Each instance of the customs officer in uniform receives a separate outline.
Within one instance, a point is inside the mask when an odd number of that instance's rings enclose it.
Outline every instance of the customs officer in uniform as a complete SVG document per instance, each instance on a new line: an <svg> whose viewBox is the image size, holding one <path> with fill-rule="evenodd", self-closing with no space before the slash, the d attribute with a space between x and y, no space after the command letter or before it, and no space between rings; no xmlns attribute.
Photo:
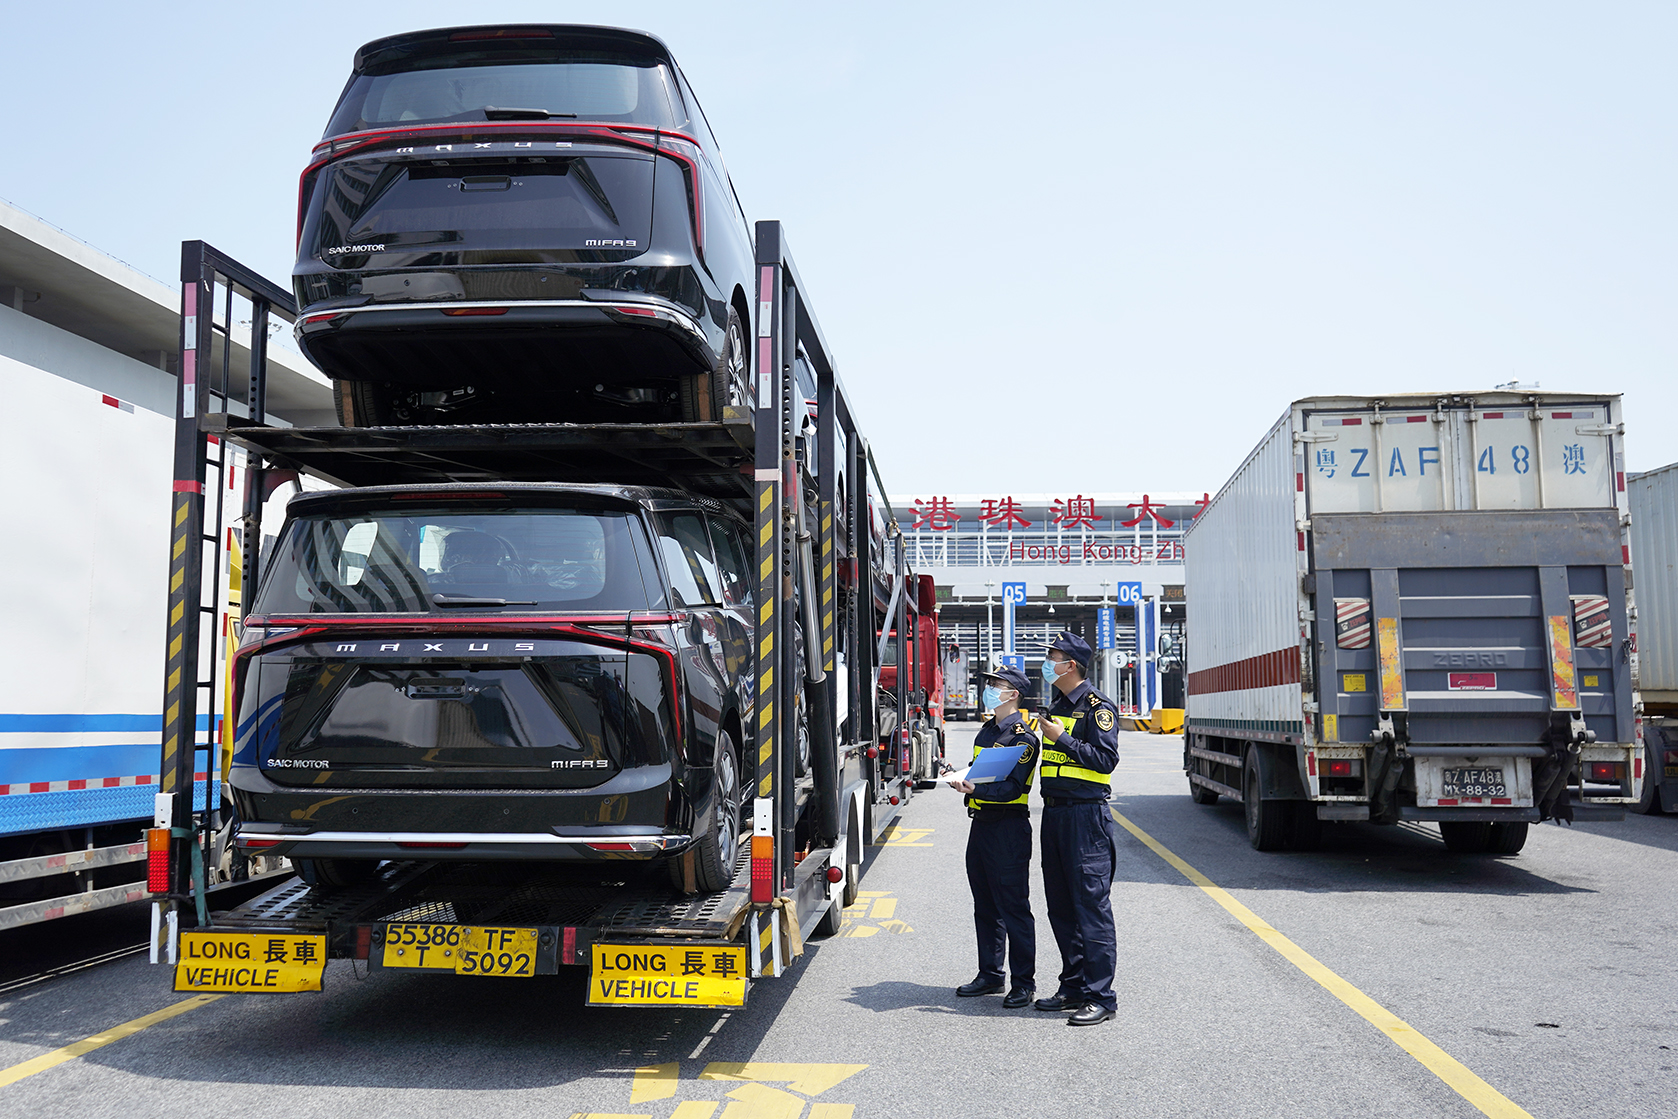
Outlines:
<svg viewBox="0 0 1678 1119"><path fill-rule="evenodd" d="M966 803L972 821L966 851L966 867L973 898L979 969L975 980L956 989L958 996L969 997L1000 993L1003 989L1005 946L1011 983L1002 1005L1014 1010L1031 1004L1035 991L1035 923L1029 902L1029 868L1032 851L1032 837L1027 799L1033 780L1040 744L1032 721L1020 712L1017 704L1030 685L1024 673L1012 666L1000 666L983 676L984 705L992 713L975 737L974 756L987 747L1018 748L1019 760L1004 779L975 786L967 781L951 781L952 786L967 794Z"/></svg>
<svg viewBox="0 0 1678 1119"><path fill-rule="evenodd" d="M1056 995L1035 1001L1036 1009L1048 1011L1072 1010L1070 1026L1098 1025L1115 1017L1116 934L1110 896L1116 855L1108 802L1112 773L1118 761L1116 706L1092 687L1086 678L1092 654L1087 642L1073 633L1063 632L1049 647L1042 673L1058 695L1039 725L1043 735L1041 781L1044 808L1041 827L1042 867L1048 915L1063 963Z"/></svg>

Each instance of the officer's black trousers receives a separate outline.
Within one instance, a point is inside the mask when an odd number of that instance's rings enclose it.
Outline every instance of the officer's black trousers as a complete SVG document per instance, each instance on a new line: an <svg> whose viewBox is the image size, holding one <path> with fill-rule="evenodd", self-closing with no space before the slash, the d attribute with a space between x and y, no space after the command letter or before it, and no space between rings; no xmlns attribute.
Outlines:
<svg viewBox="0 0 1678 1119"><path fill-rule="evenodd" d="M1110 898L1116 855L1107 801L1045 806L1041 822L1042 866L1048 915L1063 962L1057 993L1073 1001L1093 1003L1115 1011L1116 999L1112 986L1116 967L1116 934Z"/></svg>
<svg viewBox="0 0 1678 1119"><path fill-rule="evenodd" d="M997 983L1003 982L1004 949L1006 945L1009 971L1014 986L1034 986L1035 965L1035 921L1029 905L1029 867L1033 846L1030 818L1022 814L989 818L983 809L972 821L966 852L966 868L973 897L979 976Z"/></svg>

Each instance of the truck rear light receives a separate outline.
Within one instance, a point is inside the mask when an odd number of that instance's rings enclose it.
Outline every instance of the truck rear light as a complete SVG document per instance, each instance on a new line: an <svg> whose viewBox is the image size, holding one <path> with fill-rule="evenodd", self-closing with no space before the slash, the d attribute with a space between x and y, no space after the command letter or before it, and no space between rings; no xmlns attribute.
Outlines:
<svg viewBox="0 0 1678 1119"><path fill-rule="evenodd" d="M774 897L773 836L753 835L750 840L751 872L751 902L758 904L768 904Z"/></svg>
<svg viewBox="0 0 1678 1119"><path fill-rule="evenodd" d="M1369 647L1371 635L1371 600L1360 598L1335 598L1336 620L1335 625L1337 647L1344 649L1361 649Z"/></svg>
<svg viewBox="0 0 1678 1119"><path fill-rule="evenodd" d="M169 869L171 828L152 828L146 830L147 860L147 881L148 891L153 894L167 894L169 890Z"/></svg>
<svg viewBox="0 0 1678 1119"><path fill-rule="evenodd" d="M1608 597L1597 595L1571 595L1575 646L1582 648L1606 648L1612 644L1612 627Z"/></svg>
<svg viewBox="0 0 1678 1119"><path fill-rule="evenodd" d="M826 872L826 878L831 883L836 884L842 881L845 873L838 866L830 866Z"/></svg>
<svg viewBox="0 0 1678 1119"><path fill-rule="evenodd" d="M1320 763L1322 777L1356 777L1361 775L1362 766L1361 761L1350 759L1323 759Z"/></svg>
<svg viewBox="0 0 1678 1119"><path fill-rule="evenodd" d="M1589 762L1587 766L1587 776L1590 781L1609 783L1619 783L1623 781L1625 770L1625 762Z"/></svg>

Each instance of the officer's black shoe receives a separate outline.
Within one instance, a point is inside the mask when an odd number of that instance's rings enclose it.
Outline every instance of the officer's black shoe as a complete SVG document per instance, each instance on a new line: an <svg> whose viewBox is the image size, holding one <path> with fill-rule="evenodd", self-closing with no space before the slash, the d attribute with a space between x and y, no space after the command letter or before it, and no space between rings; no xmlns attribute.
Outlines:
<svg viewBox="0 0 1678 1119"><path fill-rule="evenodd" d="M1076 1010L1067 1021L1070 1026L1089 1026L1103 1023L1113 1019L1117 1013L1113 1010L1109 1010L1096 1003L1087 1003Z"/></svg>
<svg viewBox="0 0 1678 1119"><path fill-rule="evenodd" d="M956 992L959 997L974 997L1001 993L1005 989L1001 983L989 981L980 976L976 979L957 988Z"/></svg>
<svg viewBox="0 0 1678 1119"><path fill-rule="evenodd" d="M1061 993L1051 997L1035 1000L1034 1006L1038 1011L1053 1012L1076 1010L1081 1005L1079 1001Z"/></svg>
<svg viewBox="0 0 1678 1119"><path fill-rule="evenodd" d="M1034 988L1029 986L1015 986L1009 990L1001 1005L1007 1009L1016 1009L1023 1008L1033 1001Z"/></svg>

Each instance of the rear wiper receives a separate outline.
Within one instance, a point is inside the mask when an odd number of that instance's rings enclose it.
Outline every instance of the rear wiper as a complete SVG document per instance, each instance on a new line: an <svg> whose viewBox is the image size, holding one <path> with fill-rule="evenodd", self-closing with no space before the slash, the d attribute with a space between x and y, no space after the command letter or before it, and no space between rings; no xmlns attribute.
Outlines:
<svg viewBox="0 0 1678 1119"><path fill-rule="evenodd" d="M559 118L576 118L576 113L553 112L548 110L535 108L497 107L487 106L483 110L487 120L541 120Z"/></svg>
<svg viewBox="0 0 1678 1119"><path fill-rule="evenodd" d="M432 596L433 603L441 607L499 607L511 605L534 606L538 604L535 600L523 601L486 597L454 596L437 593Z"/></svg>

